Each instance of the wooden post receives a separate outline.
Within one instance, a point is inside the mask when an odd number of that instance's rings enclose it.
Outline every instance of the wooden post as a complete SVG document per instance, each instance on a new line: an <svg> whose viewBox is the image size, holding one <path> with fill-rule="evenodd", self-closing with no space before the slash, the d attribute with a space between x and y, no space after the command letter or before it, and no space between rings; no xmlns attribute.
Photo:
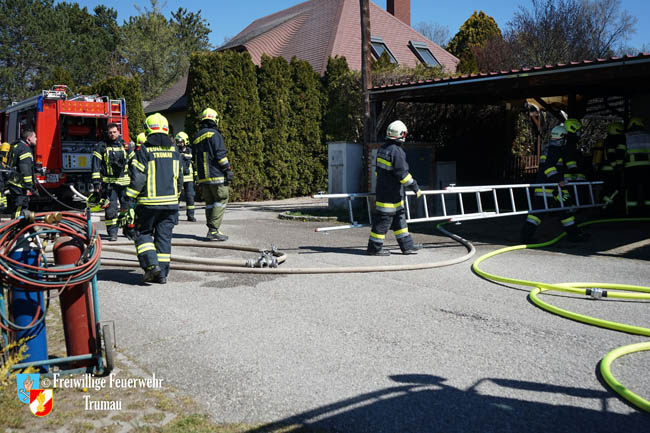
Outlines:
<svg viewBox="0 0 650 433"><path fill-rule="evenodd" d="M371 34L369 14L369 0L360 0L361 34L361 61L362 94L363 106L363 164L364 172L362 190L369 191L370 187L369 166L370 168L369 159L370 145L373 140L374 130L371 117L369 90L372 84L370 65L370 50Z"/></svg>

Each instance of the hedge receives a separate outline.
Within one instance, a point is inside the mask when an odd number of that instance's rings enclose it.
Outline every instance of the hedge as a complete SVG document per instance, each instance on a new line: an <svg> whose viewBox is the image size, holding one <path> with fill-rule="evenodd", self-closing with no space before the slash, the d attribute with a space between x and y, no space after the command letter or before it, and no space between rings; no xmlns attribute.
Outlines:
<svg viewBox="0 0 650 433"><path fill-rule="evenodd" d="M262 170L264 161L261 128L261 112L257 86L256 68L247 52L239 53L232 51L225 52L195 53L191 58L187 89L188 101L188 110L185 125L187 134L192 137L197 132L201 113L207 107L215 109L220 117L219 129L224 139L235 177L232 185L232 200L250 200L264 198L265 178Z"/></svg>
<svg viewBox="0 0 650 433"><path fill-rule="evenodd" d="M142 96L138 77L130 78L116 76L114 77L109 77L96 84L92 88L92 92L115 99L124 98L126 103L126 107L130 140L135 142L138 134L144 131L144 126L145 116L142 104Z"/></svg>

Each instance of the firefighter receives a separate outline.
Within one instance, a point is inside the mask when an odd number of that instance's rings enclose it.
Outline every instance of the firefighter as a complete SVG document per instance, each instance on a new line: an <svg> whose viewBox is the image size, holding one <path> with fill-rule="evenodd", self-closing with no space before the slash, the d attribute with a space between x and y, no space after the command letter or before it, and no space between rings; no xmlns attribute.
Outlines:
<svg viewBox="0 0 650 433"><path fill-rule="evenodd" d="M167 119L158 112L147 117L145 122L147 141L135 152L135 156L129 167L130 184L126 189L120 216L122 218L134 212L137 237L135 243L138 259L144 272L142 283L152 282L166 284L171 258L171 245L173 228L178 222L178 203L183 181L181 170L182 158L168 134L169 129Z"/></svg>
<svg viewBox="0 0 650 433"><path fill-rule="evenodd" d="M534 210L558 208L561 202L564 206L571 206L571 197L568 189L564 188L569 177L564 175L570 172L563 161L571 162L567 155L567 128L563 125L558 125L551 130L551 138L541 156L537 175L536 183L557 183L560 187L535 187L534 192ZM574 212L565 211L560 214L561 223L570 240L575 242L583 240L585 236L577 227ZM522 242L528 244L532 242L534 233L543 220L535 214L528 214L522 229Z"/></svg>
<svg viewBox="0 0 650 433"><path fill-rule="evenodd" d="M626 148L625 141L624 126L622 122L611 122L607 128L607 134L604 142L602 160L599 167L600 177L604 184L603 191L604 195L603 200L605 204L605 209L614 214L619 213L620 204L624 204L623 195L623 168Z"/></svg>
<svg viewBox="0 0 650 433"><path fill-rule="evenodd" d="M13 171L8 180L11 208L14 218L20 217L29 207L30 197L36 192L33 175L34 167L32 149L36 145L37 139L35 132L29 129L25 129L21 134L21 139L13 144L9 152L7 163L7 167Z"/></svg>
<svg viewBox="0 0 650 433"><path fill-rule="evenodd" d="M8 158L9 152L11 147L9 143L5 142L0 145L0 166L4 169L7 165Z"/></svg>
<svg viewBox="0 0 650 433"><path fill-rule="evenodd" d="M579 141L581 136L582 124L578 119L570 118L563 123L567 131L566 138L566 155L567 159L565 163L566 169L564 176L564 180L567 182L583 182L587 180L585 166L584 168L582 153L579 148Z"/></svg>
<svg viewBox="0 0 650 433"><path fill-rule="evenodd" d="M222 136L217 128L219 120L217 112L211 108L207 108L201 113L200 128L193 141L192 153L194 165L197 171L197 181L201 188L201 194L206 203L206 221L208 228L207 239L214 241L225 241L229 238L219 230L229 198L229 183L233 180L233 175Z"/></svg>
<svg viewBox="0 0 650 433"><path fill-rule="evenodd" d="M110 122L107 126L106 140L97 144L93 153L92 168L92 178L94 190L99 191L102 197L107 199L109 203L105 210L105 220L109 241L116 241L118 236L118 212L120 208L118 203L123 195L125 188L129 184L128 165L129 156L119 132L118 125ZM124 234L130 237L129 231L125 230Z"/></svg>
<svg viewBox="0 0 650 433"><path fill-rule="evenodd" d="M643 119L636 117L632 117L629 122L627 131L625 135L626 143L626 150L624 166L624 180L626 191L626 201L627 213L633 215L646 215L650 213L650 135L645 129Z"/></svg>
<svg viewBox="0 0 650 433"><path fill-rule="evenodd" d="M376 161L376 173L377 177L376 190L376 208L367 248L367 255L384 256L389 256L391 252L383 247L386 233L392 229L403 254L417 254L418 250L422 248L422 244L414 244L411 236L408 231L405 214L405 188L411 189L419 199L422 193L416 181L409 172L406 155L402 147L408 132L405 124L397 119L388 126L386 134L386 141L378 151Z"/></svg>
<svg viewBox="0 0 650 433"><path fill-rule="evenodd" d="M138 150L146 141L146 135L144 132L140 132L142 133L139 133L136 139L136 149L134 150Z"/></svg>
<svg viewBox="0 0 650 433"><path fill-rule="evenodd" d="M196 222L195 213L195 204L194 200L195 196L194 185L194 171L192 165L192 152L191 148L187 146L189 139L188 135L182 131L175 136L175 141L182 158L183 186L183 192L186 204L186 211L187 221Z"/></svg>
<svg viewBox="0 0 650 433"><path fill-rule="evenodd" d="M7 209L7 198L5 194L6 182L8 178L8 172L5 171L0 171L0 213ZM5 142L0 145L0 168L3 170L7 170L7 164L9 153L11 147L9 143Z"/></svg>

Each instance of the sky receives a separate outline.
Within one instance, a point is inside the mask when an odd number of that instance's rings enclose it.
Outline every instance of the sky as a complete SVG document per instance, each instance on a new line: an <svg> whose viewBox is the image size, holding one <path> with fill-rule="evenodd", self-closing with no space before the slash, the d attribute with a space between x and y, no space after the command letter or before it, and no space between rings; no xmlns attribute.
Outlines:
<svg viewBox="0 0 650 433"><path fill-rule="evenodd" d="M211 25L210 43L216 47L222 45L226 38L232 38L254 20L303 2L305 0L213 0L209 2L192 0L179 1L169 0L159 0L159 4L164 6L163 11L169 18L171 12L181 7L193 12L201 10L201 14ZM412 25L420 21L437 23L449 28L451 37L455 34L466 19L476 10L481 10L493 17L501 29L505 29L508 22L520 5L529 5L531 0L502 0L494 1L462 0L411 0L411 17ZM650 50L650 0L621 0L621 6L638 19L636 27L636 33L632 35L627 45L639 49L645 45ZM149 0L113 0L109 1L77 0L80 5L87 6L90 11L98 4L104 4L118 10L118 23L120 24L130 16L139 14L136 5L143 9L150 6ZM386 0L376 0L375 3L382 8L386 8Z"/></svg>

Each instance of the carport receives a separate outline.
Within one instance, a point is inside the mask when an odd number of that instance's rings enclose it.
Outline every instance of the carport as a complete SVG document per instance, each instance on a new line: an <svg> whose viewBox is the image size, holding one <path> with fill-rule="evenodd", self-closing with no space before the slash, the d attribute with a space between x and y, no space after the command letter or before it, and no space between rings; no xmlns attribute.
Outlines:
<svg viewBox="0 0 650 433"><path fill-rule="evenodd" d="M542 66L495 72L474 74L415 82L398 83L373 87L370 91L371 113L371 126L379 142L397 103L414 103L492 105L500 106L504 109L505 125L512 125L513 117L527 100L559 118L560 108L576 118L603 117L619 118L626 122L632 115L650 119L650 105L647 97L650 92L650 53L643 53L637 55ZM505 143L512 143L514 128L506 127L501 139ZM537 155L526 164L536 164L540 149L538 138ZM432 154L431 171L435 171L434 162L436 158Z"/></svg>

